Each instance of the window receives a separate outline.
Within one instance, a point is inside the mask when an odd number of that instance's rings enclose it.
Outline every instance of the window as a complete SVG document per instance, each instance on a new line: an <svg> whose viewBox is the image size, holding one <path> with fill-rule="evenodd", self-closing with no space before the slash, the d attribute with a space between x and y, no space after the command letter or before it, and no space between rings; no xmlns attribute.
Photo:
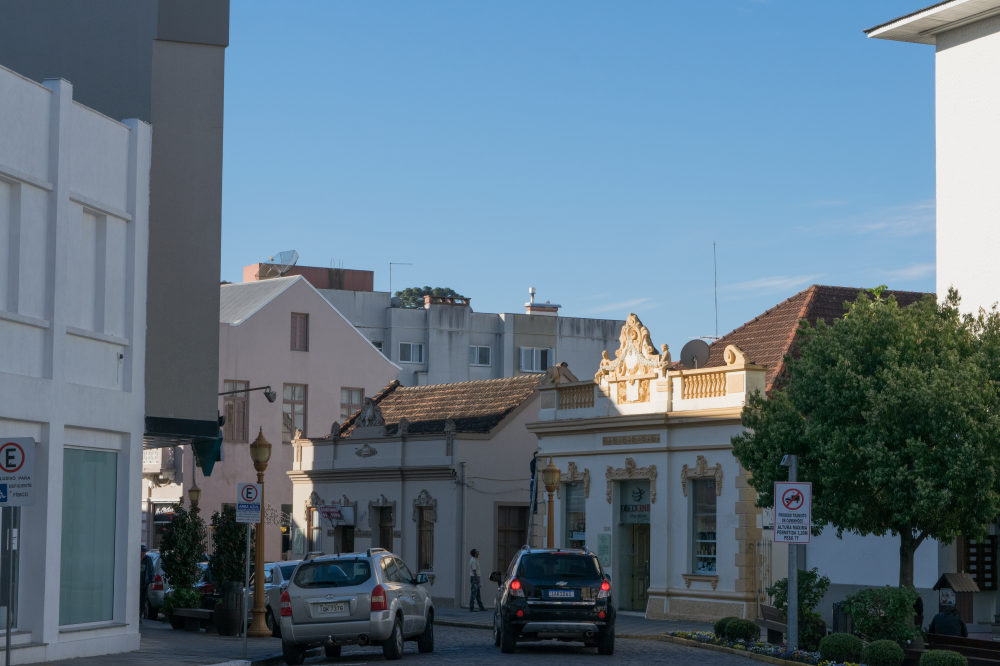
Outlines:
<svg viewBox="0 0 1000 666"><path fill-rule="evenodd" d="M362 405L364 396L364 390L359 388L341 388L341 406L340 413L341 423L345 422L349 417L360 409Z"/></svg>
<svg viewBox="0 0 1000 666"><path fill-rule="evenodd" d="M308 351L309 333L309 314L291 313L291 350L296 351Z"/></svg>
<svg viewBox="0 0 1000 666"><path fill-rule="evenodd" d="M400 342L399 347L399 362L424 364L424 345L421 343Z"/></svg>
<svg viewBox="0 0 1000 666"><path fill-rule="evenodd" d="M417 565L418 571L433 571L434 526L433 516L434 507L418 507L418 540L417 549L418 561Z"/></svg>
<svg viewBox="0 0 1000 666"><path fill-rule="evenodd" d="M470 365L491 367L491 347L487 346L470 346Z"/></svg>
<svg viewBox="0 0 1000 666"><path fill-rule="evenodd" d="M498 510L497 542L497 565L496 570L505 571L518 552L527 542L528 507L522 507L500 506Z"/></svg>
<svg viewBox="0 0 1000 666"><path fill-rule="evenodd" d="M393 507L379 507L379 542L378 546L392 552L393 526Z"/></svg>
<svg viewBox="0 0 1000 666"><path fill-rule="evenodd" d="M321 516L316 508L311 508L309 514L310 518L309 533L309 550L312 552L321 551L321 534L322 530L321 521Z"/></svg>
<svg viewBox="0 0 1000 666"><path fill-rule="evenodd" d="M584 548L586 541L586 522L585 491L583 482L573 482L564 484L565 494L565 537L564 542L568 548Z"/></svg>
<svg viewBox="0 0 1000 666"><path fill-rule="evenodd" d="M368 561L363 559L353 559L351 560L326 560L314 562L305 562L299 565L294 574L294 582L296 586L306 588L345 587L360 585L371 578L371 570Z"/></svg>
<svg viewBox="0 0 1000 666"><path fill-rule="evenodd" d="M306 385L285 384L283 388L283 443L290 443L293 437L295 428L305 433L306 425Z"/></svg>
<svg viewBox="0 0 1000 666"><path fill-rule="evenodd" d="M385 353L383 347L383 341L372 341L373 346L377 349L384 354Z"/></svg>
<svg viewBox="0 0 1000 666"><path fill-rule="evenodd" d="M344 526L342 529L342 546L341 551L346 553L355 552L355 528L352 526Z"/></svg>
<svg viewBox="0 0 1000 666"><path fill-rule="evenodd" d="M112 620L115 570L117 453L67 448L63 452L64 460L59 617L60 626Z"/></svg>
<svg viewBox="0 0 1000 666"><path fill-rule="evenodd" d="M244 381L225 380L224 385L224 392L241 391L238 393L224 396L224 414L226 418L224 428L224 440L230 442L247 443L248 419L248 395L246 391L249 387L249 383Z"/></svg>
<svg viewBox="0 0 1000 666"><path fill-rule="evenodd" d="M396 557L396 563L398 570L399 576L401 580L398 582L411 583L415 578L402 560Z"/></svg>
<svg viewBox="0 0 1000 666"><path fill-rule="evenodd" d="M554 350L540 348L520 347L520 371L525 372L545 372L548 367L554 364Z"/></svg>
<svg viewBox="0 0 1000 666"><path fill-rule="evenodd" d="M693 480L693 489L692 510L693 573L716 574L716 482L713 478L705 480Z"/></svg>
<svg viewBox="0 0 1000 666"><path fill-rule="evenodd" d="M291 550L291 515L293 511L293 504L281 504L282 519L280 528L282 539L282 545L281 549L282 553L286 553ZM290 572L282 577L287 581L290 576Z"/></svg>

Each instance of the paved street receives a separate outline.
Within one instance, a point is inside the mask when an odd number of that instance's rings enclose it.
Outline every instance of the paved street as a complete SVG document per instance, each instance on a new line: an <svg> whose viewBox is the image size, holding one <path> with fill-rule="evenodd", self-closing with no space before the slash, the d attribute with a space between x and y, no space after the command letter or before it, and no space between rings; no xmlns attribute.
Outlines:
<svg viewBox="0 0 1000 666"><path fill-rule="evenodd" d="M430 654L419 654L415 643L406 642L405 661L429 664L510 664L535 663L549 666L580 663L608 663L593 650L577 644L561 644L549 642L519 645L516 655L504 655L493 644L491 632L485 629L436 626L435 631L435 651ZM175 631L165 624L143 623L141 649L133 653L48 662L52 666L204 666L240 663L242 640L212 634ZM642 663L647 664L670 663L676 665L746 666L747 660L741 657L654 641L617 639L615 656L610 661L616 664ZM384 661L380 648L345 648L341 659L333 660L320 656L309 658L307 664L337 663L346 664L363 664ZM250 644L250 658L255 661L280 653L280 641L276 639L251 639ZM278 659L266 663L284 663Z"/></svg>

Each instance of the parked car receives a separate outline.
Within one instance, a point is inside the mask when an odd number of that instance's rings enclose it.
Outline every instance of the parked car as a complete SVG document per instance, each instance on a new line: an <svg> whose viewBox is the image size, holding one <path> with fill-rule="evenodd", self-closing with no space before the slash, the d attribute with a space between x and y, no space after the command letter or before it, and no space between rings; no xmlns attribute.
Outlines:
<svg viewBox="0 0 1000 666"><path fill-rule="evenodd" d="M265 564L265 592L266 622L274 637L281 638L280 622L278 621L281 595L287 585L300 561L284 561ZM251 598L253 593L254 579L252 576L250 592Z"/></svg>
<svg viewBox="0 0 1000 666"><path fill-rule="evenodd" d="M221 598L221 590L217 589L210 570L209 569L209 563L201 561L198 565L202 572L201 577L194 587L197 590L202 594L201 604L201 608L205 609L214 610L216 604Z"/></svg>
<svg viewBox="0 0 1000 666"><path fill-rule="evenodd" d="M152 559L154 575L153 580L148 586L145 612L147 618L154 619L158 618L159 608L163 605L166 585L165 576L163 575L161 554L158 550L151 550L146 553Z"/></svg>
<svg viewBox="0 0 1000 666"><path fill-rule="evenodd" d="M301 562L296 568L287 586L280 596L280 621L285 663L293 666L304 663L307 649L323 645L328 657L339 656L343 645L381 646L386 659L393 660L402 658L404 640L415 640L421 653L432 652L434 647L433 632L434 609L430 596L422 585L428 581L423 574L414 576L400 558L381 548L372 548L365 552L324 556Z"/></svg>
<svg viewBox="0 0 1000 666"><path fill-rule="evenodd" d="M494 613L494 642L505 653L514 653L517 642L547 640L583 642L587 647L597 647L599 654L612 655L614 651L616 611L611 591L610 577L606 575L596 556L587 549L531 549L525 546L513 559L506 572L494 571L488 578L499 584Z"/></svg>

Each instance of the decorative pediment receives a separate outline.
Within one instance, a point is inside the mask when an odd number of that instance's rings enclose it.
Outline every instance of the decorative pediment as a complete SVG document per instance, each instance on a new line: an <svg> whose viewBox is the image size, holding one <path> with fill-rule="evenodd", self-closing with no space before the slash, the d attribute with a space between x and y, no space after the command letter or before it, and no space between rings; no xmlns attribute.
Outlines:
<svg viewBox="0 0 1000 666"><path fill-rule="evenodd" d="M417 498L413 500L413 520L416 524L419 520L419 508L431 508L429 512L425 513L425 517L431 522L436 522L436 510L437 500L431 497L425 488L420 493Z"/></svg>
<svg viewBox="0 0 1000 666"><path fill-rule="evenodd" d="M379 405L370 397L366 397L359 414L355 422L355 427L371 427L384 426L385 422Z"/></svg>
<svg viewBox="0 0 1000 666"><path fill-rule="evenodd" d="M670 355L668 345L661 345L661 352L657 352L653 345L648 330L634 313L630 313L620 333L620 347L615 353L615 359L610 359L607 351L603 351L599 369L594 380L600 383L604 380L611 382L632 380L637 376L653 374L663 378L670 365Z"/></svg>
<svg viewBox="0 0 1000 666"><path fill-rule="evenodd" d="M687 464L683 465L681 472L682 491L685 497L687 496L687 479L715 478L716 482L716 495L721 497L723 473L721 463L716 463L715 467L709 467L707 462L704 456L698 455L693 469L689 468Z"/></svg>
<svg viewBox="0 0 1000 666"><path fill-rule="evenodd" d="M377 455L378 452L377 449L371 446L367 442L363 446L355 449L355 454L360 457L364 458L368 458Z"/></svg>
<svg viewBox="0 0 1000 666"><path fill-rule="evenodd" d="M563 362L558 365L549 366L546 370L545 376L537 385L538 389L550 388L562 384L579 382L576 376L570 371L566 362Z"/></svg>
<svg viewBox="0 0 1000 666"><path fill-rule="evenodd" d="M607 465L606 474L607 485L606 494L606 499L609 504L612 502L612 495L613 481L618 480L637 479L646 478L650 480L650 502L655 504L656 498L656 479L658 475L657 469L655 464L640 468L636 466L634 459L630 457L626 459L624 468L614 468Z"/></svg>
<svg viewBox="0 0 1000 666"><path fill-rule="evenodd" d="M314 490L305 502L305 524L308 525L310 517L310 509L325 505L326 503Z"/></svg>
<svg viewBox="0 0 1000 666"><path fill-rule="evenodd" d="M581 474L575 462L571 461L567 465L567 472L561 474L560 483L557 487L557 496L561 497L560 493L561 483L583 482L584 488L585 498L589 498L590 483L591 479L589 469L585 468Z"/></svg>

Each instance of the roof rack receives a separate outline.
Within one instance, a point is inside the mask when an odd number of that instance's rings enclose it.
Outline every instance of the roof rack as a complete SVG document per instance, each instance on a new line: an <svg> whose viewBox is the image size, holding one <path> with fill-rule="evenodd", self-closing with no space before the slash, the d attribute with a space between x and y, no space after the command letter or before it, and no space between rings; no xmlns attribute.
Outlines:
<svg viewBox="0 0 1000 666"><path fill-rule="evenodd" d="M312 551L307 553L303 559L303 561L310 561L325 555L325 553L321 551Z"/></svg>
<svg viewBox="0 0 1000 666"><path fill-rule="evenodd" d="M385 553L389 552L386 549L378 547L372 547L374 548L369 548L366 552L366 556L370 557L373 553L376 553L381 552Z"/></svg>

